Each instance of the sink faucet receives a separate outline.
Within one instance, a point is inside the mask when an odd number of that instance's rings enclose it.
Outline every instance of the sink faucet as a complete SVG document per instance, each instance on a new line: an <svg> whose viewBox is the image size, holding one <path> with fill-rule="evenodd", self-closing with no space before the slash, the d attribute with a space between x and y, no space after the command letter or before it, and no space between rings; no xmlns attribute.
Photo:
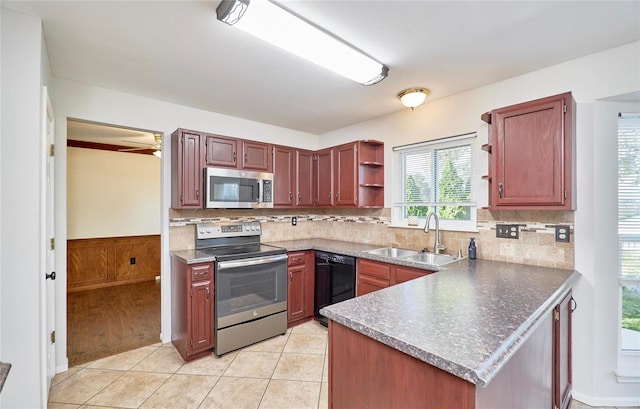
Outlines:
<svg viewBox="0 0 640 409"><path fill-rule="evenodd" d="M435 230L436 228L435 236L434 253L439 254L447 248L445 245L440 242L439 218L437 216L435 212L431 212L427 217L424 230L425 233L429 233L429 225L432 215L435 220Z"/></svg>

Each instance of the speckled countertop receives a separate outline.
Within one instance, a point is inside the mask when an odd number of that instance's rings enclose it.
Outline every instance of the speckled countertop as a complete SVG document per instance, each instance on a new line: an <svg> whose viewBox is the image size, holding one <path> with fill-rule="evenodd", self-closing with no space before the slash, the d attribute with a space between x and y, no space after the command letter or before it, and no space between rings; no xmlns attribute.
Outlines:
<svg viewBox="0 0 640 409"><path fill-rule="evenodd" d="M529 336L541 321L579 279L580 274L575 271L482 260L465 260L448 265L447 270L326 307L320 312L334 321L479 386L486 386Z"/></svg>
<svg viewBox="0 0 640 409"><path fill-rule="evenodd" d="M334 321L479 386L486 386L524 342L543 319L581 277L577 271L482 260L461 260L440 268L410 261L369 254L364 251L385 246L363 244L323 239L297 240L265 243L285 248L289 251L318 250L431 270L442 270L437 274L433 274L323 308L320 312ZM189 263L213 261L212 257L195 250L185 250L171 253Z"/></svg>

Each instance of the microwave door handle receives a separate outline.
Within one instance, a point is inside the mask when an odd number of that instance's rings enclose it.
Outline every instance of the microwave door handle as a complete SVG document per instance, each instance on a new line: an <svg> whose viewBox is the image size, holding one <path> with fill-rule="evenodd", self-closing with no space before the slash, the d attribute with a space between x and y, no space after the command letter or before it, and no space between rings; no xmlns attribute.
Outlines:
<svg viewBox="0 0 640 409"><path fill-rule="evenodd" d="M256 187L258 192L257 203L261 203L263 200L263 183L259 182L261 181L256 181Z"/></svg>

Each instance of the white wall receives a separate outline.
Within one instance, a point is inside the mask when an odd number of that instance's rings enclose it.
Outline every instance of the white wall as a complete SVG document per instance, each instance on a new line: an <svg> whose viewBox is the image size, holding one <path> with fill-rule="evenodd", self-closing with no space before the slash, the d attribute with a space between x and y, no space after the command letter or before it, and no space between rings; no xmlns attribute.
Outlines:
<svg viewBox="0 0 640 409"><path fill-rule="evenodd" d="M67 239L93 238L160 234L160 200L161 194L160 159L153 155L127 153L68 147L67 152Z"/></svg>
<svg viewBox="0 0 640 409"><path fill-rule="evenodd" d="M482 113L495 108L568 91L572 91L577 104L577 210L575 214L575 249L576 269L584 275L573 292L580 308L574 313L574 359L573 384L576 397L595 405L640 405L640 390L637 384L618 384L613 373L616 367L618 304L617 293L615 239L611 231L617 220L611 190L615 185L616 160L612 153L615 148L615 136L601 130L605 122L610 124L612 119L597 100L640 90L640 42L636 42L445 98L427 103L413 111L405 110L322 135L321 139L325 147L357 138L379 139L386 142L386 163L392 166L391 146L476 131L481 141L487 142L488 128L479 118ZM392 203L391 189L386 190L385 201L387 208ZM385 186L392 186L391 173L386 173Z"/></svg>
<svg viewBox="0 0 640 409"><path fill-rule="evenodd" d="M164 132L161 170L163 183L161 191L162 201L160 216L162 239L162 283L169 283L168 210L170 206L170 148L169 137L172 132L179 127L260 141L276 142L280 144L316 150L318 143L317 136L310 134L165 102L60 79L54 78L50 88L52 102L56 118L56 146L66 146L66 118L74 118L135 128L158 130ZM56 296L56 324L58 341L56 347L57 369L64 370L67 366L66 339L66 257L67 220L66 179L67 156L64 149L59 149L60 154L56 156L56 234L58 246L58 256L56 260L56 271L61 272L57 277L58 284ZM161 336L163 342L170 342L170 289L168 285L162 285L161 327L163 332Z"/></svg>
<svg viewBox="0 0 640 409"><path fill-rule="evenodd" d="M46 76L48 62L42 60L42 32L40 19L3 9L1 17L2 91L2 147L0 163L0 183L2 190L0 209L0 240L2 244L0 263L0 342L2 346L0 360L13 365L1 395L3 408L32 408L41 406L40 335L40 283L42 278L40 268L40 205L39 188L41 143L40 138L40 114L41 82Z"/></svg>

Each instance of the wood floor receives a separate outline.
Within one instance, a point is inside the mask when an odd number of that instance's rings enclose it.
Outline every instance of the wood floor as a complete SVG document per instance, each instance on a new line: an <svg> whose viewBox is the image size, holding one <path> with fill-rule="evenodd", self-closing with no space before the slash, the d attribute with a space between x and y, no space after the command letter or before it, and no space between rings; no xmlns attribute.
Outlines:
<svg viewBox="0 0 640 409"><path fill-rule="evenodd" d="M160 280L149 281L71 293L67 294L67 350L70 367L122 352L153 344L160 341Z"/></svg>

